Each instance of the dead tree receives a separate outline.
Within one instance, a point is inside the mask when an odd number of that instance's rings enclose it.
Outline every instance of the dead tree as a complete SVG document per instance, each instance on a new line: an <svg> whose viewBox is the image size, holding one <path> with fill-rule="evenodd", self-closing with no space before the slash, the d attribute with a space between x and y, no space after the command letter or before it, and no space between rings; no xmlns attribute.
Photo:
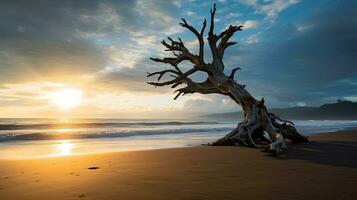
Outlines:
<svg viewBox="0 0 357 200"><path fill-rule="evenodd" d="M289 139L293 143L307 142L307 137L299 134L295 128L293 123L285 120L283 120L268 111L264 103L264 99L257 100L246 90L244 85L237 83L234 78L236 73L241 68L235 67L228 76L224 72L224 68L223 57L226 49L237 43L229 40L238 31L242 31L242 26L235 26L231 25L217 36L214 32L216 6L214 5L210 12L211 12L208 36L208 42L212 57L211 63L206 63L204 59L204 34L206 26L206 20L204 20L203 25L200 31L193 27L184 18L179 24L190 31L197 37L199 44L199 51L198 55L191 52L179 37L176 41L168 36L168 41L163 40L161 43L167 48L166 51L172 51L173 57L157 58L149 58L154 61L171 65L173 68L147 74L148 77L156 75L158 76L157 82L148 82L148 84L156 86L171 86L171 88L177 88L174 92L178 94L174 97L175 100L181 95L196 93L207 94L220 94L228 96L243 109L243 118L236 128L222 138L211 144L214 146L239 145L255 147L260 147L257 142L264 138L270 142L266 149L271 152L276 153L280 153L287 149L285 138ZM207 79L202 82L194 82L189 76L197 72L203 72L208 74ZM182 71L178 65L184 61L189 61L193 67L186 71ZM160 81L165 74L170 75L171 79L166 81ZM184 87L177 87L184 85Z"/></svg>

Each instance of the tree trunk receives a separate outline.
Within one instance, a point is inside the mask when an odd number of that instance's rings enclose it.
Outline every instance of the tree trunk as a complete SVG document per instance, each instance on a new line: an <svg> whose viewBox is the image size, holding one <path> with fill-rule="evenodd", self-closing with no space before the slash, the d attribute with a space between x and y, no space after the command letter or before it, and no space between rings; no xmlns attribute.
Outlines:
<svg viewBox="0 0 357 200"><path fill-rule="evenodd" d="M255 99L245 90L243 86L234 82L226 89L230 97L242 107L243 111L243 119L237 126L237 127L224 137L211 144L213 146L237 146L239 145L255 147L261 147L257 143L257 141L270 141L269 147L267 150L274 153L282 153L287 147L284 138L290 139L294 143L308 142L307 137L306 137L298 133L294 127L292 122L282 120L273 114L268 112L264 104L264 98L260 101ZM277 120L282 121L282 124L277 122Z"/></svg>

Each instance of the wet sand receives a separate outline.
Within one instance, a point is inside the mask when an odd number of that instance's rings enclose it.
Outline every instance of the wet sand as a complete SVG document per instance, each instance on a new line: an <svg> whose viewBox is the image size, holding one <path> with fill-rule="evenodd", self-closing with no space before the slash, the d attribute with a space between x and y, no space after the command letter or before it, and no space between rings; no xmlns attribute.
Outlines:
<svg viewBox="0 0 357 200"><path fill-rule="evenodd" d="M0 200L18 199L50 200L83 199L109 200L118 199L274 199L325 199L357 199L357 131L351 130L334 133L321 134L310 137L311 142L306 144L290 145L287 153L278 157L263 153L258 149L238 147L200 147L124 152L64 157L30 160L0 160Z"/></svg>

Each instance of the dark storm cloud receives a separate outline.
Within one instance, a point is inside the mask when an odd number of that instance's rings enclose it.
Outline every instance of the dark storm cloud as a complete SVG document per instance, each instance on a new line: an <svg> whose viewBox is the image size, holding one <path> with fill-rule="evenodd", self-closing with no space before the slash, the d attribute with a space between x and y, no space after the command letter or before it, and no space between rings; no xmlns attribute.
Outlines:
<svg viewBox="0 0 357 200"><path fill-rule="evenodd" d="M277 23L269 29L260 34L261 41L256 44L241 47L231 51L226 60L230 63L236 62L241 64L244 69L238 77L239 80L247 84L248 89L253 89L253 93L260 96L264 96L276 99L280 102L306 102L314 104L319 104L339 98L357 95L356 83L357 77L357 3L350 1L341 2L334 4L326 4L331 7L322 9L310 16L302 20L289 23ZM239 55L239 58L234 58L234 55Z"/></svg>
<svg viewBox="0 0 357 200"><path fill-rule="evenodd" d="M170 13L172 3L165 1L160 1L152 2L124 0L116 1L90 1L86 0L62 1L50 1L40 0L38 1L1 1L0 12L0 72L2 75L0 78L2 82L18 80L26 78L31 78L37 75L44 77L49 73L56 74L60 73L76 75L77 74L94 73L104 68L109 61L103 46L97 43L105 43L108 45L118 45L113 42L116 39L125 42L129 41L131 32L137 34L145 31L149 31L164 25L154 21L155 16L160 23L159 16Z"/></svg>
<svg viewBox="0 0 357 200"><path fill-rule="evenodd" d="M91 2L81 5L79 1L75 3L64 1L2 1L0 8L0 44L1 70L2 74L1 81L14 81L17 79L25 79L38 78L33 75L45 75L49 73L68 72L68 73L81 72L88 70L93 70L97 68L99 63L103 61L101 53L93 44L80 37L76 34L83 24L79 24L77 15L94 12L97 6Z"/></svg>
<svg viewBox="0 0 357 200"><path fill-rule="evenodd" d="M1 13L1 29L0 36L4 38L20 40L21 39L30 39L34 42L45 40L66 41L83 36L79 33L86 35L95 34L109 34L130 28L131 25L136 25L135 20L138 16L138 10L135 10L136 5L136 1L125 0L115 1L91 1L85 0L59 1L39 0L41 1L2 1L0 9Z"/></svg>

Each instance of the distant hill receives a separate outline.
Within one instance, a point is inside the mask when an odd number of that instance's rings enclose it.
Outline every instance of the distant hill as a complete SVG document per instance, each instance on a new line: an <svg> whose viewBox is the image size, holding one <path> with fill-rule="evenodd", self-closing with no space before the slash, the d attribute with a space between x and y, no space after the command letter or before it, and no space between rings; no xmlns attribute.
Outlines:
<svg viewBox="0 0 357 200"><path fill-rule="evenodd" d="M303 120L357 120L357 102L339 100L338 102L329 104L325 104L319 107L299 107L281 108L269 109L269 111L274 113L282 118L288 119ZM229 113L222 113L206 115L200 117L208 119L232 119L236 120L242 118L242 112L231 112Z"/></svg>

